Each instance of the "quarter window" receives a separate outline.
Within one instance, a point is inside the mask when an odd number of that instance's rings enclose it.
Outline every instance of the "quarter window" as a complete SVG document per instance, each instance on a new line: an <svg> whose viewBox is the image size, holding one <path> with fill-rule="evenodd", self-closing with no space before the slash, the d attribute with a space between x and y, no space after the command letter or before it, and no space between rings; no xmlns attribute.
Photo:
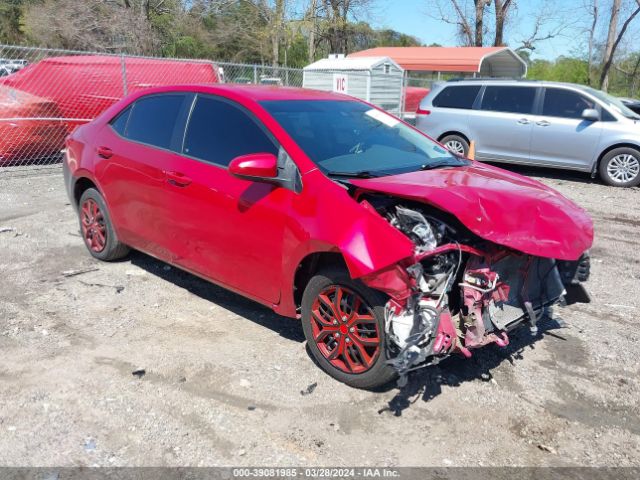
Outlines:
<svg viewBox="0 0 640 480"><path fill-rule="evenodd" d="M135 141L167 149L171 146L176 121L186 97L180 94L167 94L144 97L136 101L130 114L125 133L125 137Z"/></svg>
<svg viewBox="0 0 640 480"><path fill-rule="evenodd" d="M578 93L568 90L560 89L546 88L543 106L543 115L548 116L577 119L581 119L583 110L595 108L595 103Z"/></svg>
<svg viewBox="0 0 640 480"><path fill-rule="evenodd" d="M436 107L466 109L472 109L477 95L480 90L480 85L468 85L466 86L450 86L445 88L433 101L433 106Z"/></svg>
<svg viewBox="0 0 640 480"><path fill-rule="evenodd" d="M125 131L131 110L131 105L119 114L110 122L111 126L119 135L123 136L125 135Z"/></svg>
<svg viewBox="0 0 640 480"><path fill-rule="evenodd" d="M481 108L483 110L511 113L515 113L528 114L532 113L536 92L536 88L513 86L487 86L484 93Z"/></svg>
<svg viewBox="0 0 640 480"><path fill-rule="evenodd" d="M274 143L250 116L242 110L227 101L204 96L198 96L186 132L183 150L185 154L202 160L220 165L227 166L235 157L255 153L272 153L277 156L278 150Z"/></svg>

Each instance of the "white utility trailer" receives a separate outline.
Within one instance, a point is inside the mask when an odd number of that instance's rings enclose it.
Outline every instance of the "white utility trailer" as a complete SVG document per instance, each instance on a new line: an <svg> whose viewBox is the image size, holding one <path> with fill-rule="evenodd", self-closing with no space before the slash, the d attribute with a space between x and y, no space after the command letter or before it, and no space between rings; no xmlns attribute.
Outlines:
<svg viewBox="0 0 640 480"><path fill-rule="evenodd" d="M303 68L303 88L337 92L353 96L373 104L395 115L400 115L402 111L403 101L404 70L398 64L388 57L368 57L346 58L342 55L332 55L327 58L315 62Z"/></svg>

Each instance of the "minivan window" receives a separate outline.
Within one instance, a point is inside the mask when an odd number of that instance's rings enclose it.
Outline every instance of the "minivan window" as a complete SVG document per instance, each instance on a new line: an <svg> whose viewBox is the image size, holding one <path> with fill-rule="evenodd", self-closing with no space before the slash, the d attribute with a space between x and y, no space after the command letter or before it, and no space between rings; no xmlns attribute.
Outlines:
<svg viewBox="0 0 640 480"><path fill-rule="evenodd" d="M124 136L132 140L166 149L170 148L176 120L186 96L182 94L166 94L143 97L136 101L131 111Z"/></svg>
<svg viewBox="0 0 640 480"><path fill-rule="evenodd" d="M554 88L546 88L545 93L542 112L544 116L548 116L565 118L578 119L582 118L582 112L586 109L591 109L595 108L595 103L584 96L576 92L570 90Z"/></svg>
<svg viewBox="0 0 640 480"><path fill-rule="evenodd" d="M470 85L466 86L449 86L440 92L432 102L434 107L454 108L463 109L470 109L472 108L478 93L481 87L480 85Z"/></svg>
<svg viewBox="0 0 640 480"><path fill-rule="evenodd" d="M527 114L532 113L536 92L536 88L532 87L508 86L487 86L483 95L481 109L484 110L511 113L516 113Z"/></svg>
<svg viewBox="0 0 640 480"><path fill-rule="evenodd" d="M274 143L252 118L239 107L232 104L228 101L205 96L199 96L191 114L185 137L183 152L189 156L220 165L227 166L235 157L255 153L272 153L277 156L278 149Z"/></svg>

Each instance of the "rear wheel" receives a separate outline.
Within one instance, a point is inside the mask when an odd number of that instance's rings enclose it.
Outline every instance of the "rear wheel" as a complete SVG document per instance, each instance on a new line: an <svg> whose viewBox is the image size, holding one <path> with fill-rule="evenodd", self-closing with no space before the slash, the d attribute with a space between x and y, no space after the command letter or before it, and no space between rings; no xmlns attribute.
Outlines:
<svg viewBox="0 0 640 480"><path fill-rule="evenodd" d="M311 353L323 369L334 378L353 387L366 389L378 387L387 383L395 377L395 371L386 363L387 359L385 346L384 307L387 299L382 293L369 288L360 282L352 280L346 271L340 268L331 268L320 272L310 280L303 295L302 304L302 317L304 333Z"/></svg>
<svg viewBox="0 0 640 480"><path fill-rule="evenodd" d="M627 187L638 186L640 183L640 152L635 149L624 147L614 149L606 154L602 159L599 166L599 173L604 183L613 186Z"/></svg>
<svg viewBox="0 0 640 480"><path fill-rule="evenodd" d="M81 196L79 203L79 216L81 233L89 253L96 258L106 261L116 260L125 256L129 253L129 248L118 240L107 209L104 200L99 192L95 189L89 187Z"/></svg>
<svg viewBox="0 0 640 480"><path fill-rule="evenodd" d="M451 152L461 156L466 157L469 151L469 144L465 138L459 135L448 135L441 139L441 143Z"/></svg>

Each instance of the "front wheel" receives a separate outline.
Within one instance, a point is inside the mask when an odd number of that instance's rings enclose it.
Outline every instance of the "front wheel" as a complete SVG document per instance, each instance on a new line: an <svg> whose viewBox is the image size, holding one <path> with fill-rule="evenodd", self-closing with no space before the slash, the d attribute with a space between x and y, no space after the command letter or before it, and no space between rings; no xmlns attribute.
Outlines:
<svg viewBox="0 0 640 480"><path fill-rule="evenodd" d="M385 345L384 308L387 299L382 293L367 287L359 281L352 280L346 271L340 268L332 268L322 271L310 280L304 292L302 300L302 315L303 329L310 351L321 367L334 378L356 388L369 389L385 385L397 375L394 370L388 363Z"/></svg>
<svg viewBox="0 0 640 480"><path fill-rule="evenodd" d="M602 159L599 166L599 173L604 183L612 186L629 187L638 186L640 183L640 152L635 149L624 147L614 149L606 154Z"/></svg>

